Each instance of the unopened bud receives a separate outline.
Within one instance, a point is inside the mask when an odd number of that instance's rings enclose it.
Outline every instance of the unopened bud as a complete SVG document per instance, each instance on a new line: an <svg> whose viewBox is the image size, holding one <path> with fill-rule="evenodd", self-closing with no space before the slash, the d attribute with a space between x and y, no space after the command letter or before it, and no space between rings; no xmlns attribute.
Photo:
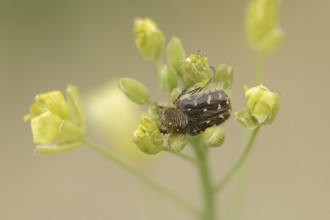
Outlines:
<svg viewBox="0 0 330 220"><path fill-rule="evenodd" d="M225 134L223 130L219 127L210 127L206 129L203 134L203 139L206 145L210 147L218 147L222 145L224 143L225 139Z"/></svg>
<svg viewBox="0 0 330 220"><path fill-rule="evenodd" d="M124 94L131 100L136 103L142 105L147 103L151 103L150 98L149 91L145 86L145 85L138 81L134 79L130 78L122 78L119 83L119 87Z"/></svg>
<svg viewBox="0 0 330 220"><path fill-rule="evenodd" d="M180 39L176 37L173 37L170 41L167 46L167 62L169 66L174 68L179 76L183 75L182 74L182 64L185 58L185 53Z"/></svg>
<svg viewBox="0 0 330 220"><path fill-rule="evenodd" d="M159 59L162 52L164 48L164 44L165 40L164 36L161 30L158 29L157 25L154 21L149 18L145 18L143 19L139 18L134 21L135 44L143 56L147 59L152 60L157 62Z"/></svg>
<svg viewBox="0 0 330 220"><path fill-rule="evenodd" d="M182 64L183 72L183 80L186 88L194 85L202 81L210 78L211 74L211 70L208 62L208 58L203 56L201 53L197 53L191 55L183 61L183 66Z"/></svg>
<svg viewBox="0 0 330 220"><path fill-rule="evenodd" d="M160 133L160 132L156 124L151 118L146 115L142 115L142 116L139 122L138 127L134 132L133 135L133 140L140 150L147 154L156 154L163 150L163 137Z"/></svg>
<svg viewBox="0 0 330 220"><path fill-rule="evenodd" d="M174 88L176 87L177 83L177 76L175 71L173 68L166 65L164 65L163 68L160 69L159 74L160 83L161 87L164 91L169 92Z"/></svg>
<svg viewBox="0 0 330 220"><path fill-rule="evenodd" d="M274 51L279 46L283 39L284 34L280 27L279 28L278 10L280 2L279 0L252 0L248 7L247 11L246 20L246 30L248 39L251 47L255 50L262 53Z"/></svg>
<svg viewBox="0 0 330 220"><path fill-rule="evenodd" d="M220 85L223 90L230 90L233 80L233 75L234 71L233 67L228 66L224 64L217 69L215 76L215 83L216 81Z"/></svg>

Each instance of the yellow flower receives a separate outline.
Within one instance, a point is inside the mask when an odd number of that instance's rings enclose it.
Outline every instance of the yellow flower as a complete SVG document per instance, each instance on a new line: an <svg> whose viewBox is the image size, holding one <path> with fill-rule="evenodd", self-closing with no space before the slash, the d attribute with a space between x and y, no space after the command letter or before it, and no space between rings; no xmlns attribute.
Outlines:
<svg viewBox="0 0 330 220"><path fill-rule="evenodd" d="M258 125L271 124L275 118L278 112L279 108L279 93L275 93L270 91L264 85L260 85L249 89L246 85L245 88L245 95L247 99L247 107L235 114L238 121L244 126L248 128L253 128Z"/></svg>
<svg viewBox="0 0 330 220"><path fill-rule="evenodd" d="M69 85L67 89L67 96L68 100L66 101L61 91L53 91L37 95L35 98L35 103L32 104L30 108L30 113L24 117L24 122L31 121L31 126L33 139L37 146L34 152L48 154L62 152L71 149L80 145L80 141L84 138L85 123L84 118L84 114L81 99L78 91L76 87Z"/></svg>
<svg viewBox="0 0 330 220"><path fill-rule="evenodd" d="M156 154L163 150L163 137L160 132L156 124L150 117L145 114L143 114L139 121L138 128L134 131L133 136L133 140L139 148L142 151L147 154Z"/></svg>
<svg viewBox="0 0 330 220"><path fill-rule="evenodd" d="M134 29L133 29L135 36L135 43L137 47L141 53L146 59L151 60L158 62L160 58L160 56L164 48L165 39L163 34L161 30L158 29L157 25L154 21L149 18L145 18L143 19L139 18L134 21Z"/></svg>
<svg viewBox="0 0 330 220"><path fill-rule="evenodd" d="M190 87L205 80L210 78L211 74L211 70L208 62L208 58L203 56L201 53L197 53L191 55L183 61L182 65L183 77L183 81L184 83L186 88Z"/></svg>
<svg viewBox="0 0 330 220"><path fill-rule="evenodd" d="M280 4L280 0L252 0L249 5L247 9L246 20L245 22L247 35L250 45L253 49L259 52L263 53L272 51L278 47L282 41L284 35L282 29L279 27L278 10Z"/></svg>

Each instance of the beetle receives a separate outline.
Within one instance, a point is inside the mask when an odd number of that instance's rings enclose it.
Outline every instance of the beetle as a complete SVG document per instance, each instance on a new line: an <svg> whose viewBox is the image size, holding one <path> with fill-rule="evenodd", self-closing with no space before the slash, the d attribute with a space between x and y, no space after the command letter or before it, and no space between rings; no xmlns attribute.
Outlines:
<svg viewBox="0 0 330 220"><path fill-rule="evenodd" d="M168 133L172 135L189 135L194 136L204 131L209 127L220 125L230 117L231 113L231 103L228 94L223 90L216 88L209 88L213 81L212 77L205 85L190 89L184 90L172 103L160 108L159 114L161 129L164 134Z"/></svg>

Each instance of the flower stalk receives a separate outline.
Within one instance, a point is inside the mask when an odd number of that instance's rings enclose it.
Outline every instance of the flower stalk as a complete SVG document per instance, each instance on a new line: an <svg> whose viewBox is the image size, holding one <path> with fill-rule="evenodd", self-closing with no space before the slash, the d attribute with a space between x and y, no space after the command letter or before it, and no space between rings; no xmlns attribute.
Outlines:
<svg viewBox="0 0 330 220"><path fill-rule="evenodd" d="M241 155L234 165L227 173L222 179L220 183L216 185L214 189L216 192L220 192L232 179L240 170L247 160L248 159L252 149L254 143L259 131L261 126L260 125L258 126L250 132L249 136L243 148L243 153L242 151Z"/></svg>
<svg viewBox="0 0 330 220"><path fill-rule="evenodd" d="M215 200L215 194L213 189L213 185L210 172L208 153L208 149L203 142L199 140L195 140L190 142L195 152L197 158L199 162L199 166L198 167L201 184L202 192L203 193L204 205L203 220L214 220L216 219Z"/></svg>
<svg viewBox="0 0 330 220"><path fill-rule="evenodd" d="M194 216L198 217L201 216L201 212L193 205L184 199L176 193L162 185L158 183L154 180L142 172L128 164L116 157L110 152L101 147L92 141L86 138L83 141L86 145L95 151L122 168L133 175L139 179L152 189L156 191L173 202L175 203L183 209Z"/></svg>

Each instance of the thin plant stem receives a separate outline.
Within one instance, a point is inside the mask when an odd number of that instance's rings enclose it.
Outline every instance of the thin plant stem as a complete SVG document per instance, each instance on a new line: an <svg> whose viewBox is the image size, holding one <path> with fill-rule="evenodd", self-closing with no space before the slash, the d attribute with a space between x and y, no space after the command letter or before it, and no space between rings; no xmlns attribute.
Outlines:
<svg viewBox="0 0 330 220"><path fill-rule="evenodd" d="M112 153L101 147L92 141L88 139L84 139L84 143L91 148L102 155L133 175L139 179L147 185L152 189L163 195L189 213L193 215L197 218L201 216L201 212L194 206L171 190L162 185L158 183L142 172L126 163L114 156Z"/></svg>
<svg viewBox="0 0 330 220"><path fill-rule="evenodd" d="M243 149L243 151L241 155L235 164L224 177L221 182L217 185L216 185L214 190L217 191L221 191L239 171L242 167L246 161L249 157L254 142L260 129L260 125L253 129L248 138Z"/></svg>
<svg viewBox="0 0 330 220"><path fill-rule="evenodd" d="M253 82L254 86L257 85L261 84L263 81L264 76L265 60L265 54L263 53L259 53L256 55L255 68Z"/></svg>
<svg viewBox="0 0 330 220"><path fill-rule="evenodd" d="M194 149L197 157L199 161L199 175L201 180L201 184L203 193L204 203L204 213L203 220L214 220L216 219L215 206L215 199L214 195L213 186L210 174L210 170L208 162L208 156L207 147L203 145L201 141L196 143L192 143Z"/></svg>

